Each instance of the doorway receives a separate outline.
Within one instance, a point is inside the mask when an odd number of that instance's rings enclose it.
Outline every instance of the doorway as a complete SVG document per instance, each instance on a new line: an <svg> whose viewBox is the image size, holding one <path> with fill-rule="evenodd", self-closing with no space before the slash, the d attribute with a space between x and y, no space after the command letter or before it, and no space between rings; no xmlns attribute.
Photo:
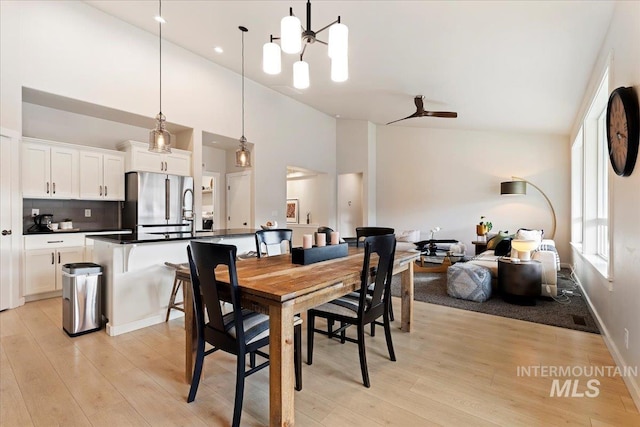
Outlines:
<svg viewBox="0 0 640 427"><path fill-rule="evenodd" d="M216 229L220 228L220 202L219 198L220 190L220 173L214 172L203 171L202 176L202 222L203 220L202 228L206 230Z"/></svg>
<svg viewBox="0 0 640 427"><path fill-rule="evenodd" d="M227 182L227 228L232 229L253 227L253 223L251 219L251 178L252 174L249 170L244 172L230 173L226 174Z"/></svg>
<svg viewBox="0 0 640 427"><path fill-rule="evenodd" d="M363 226L363 173L350 173L348 174L342 174L338 175L338 189L337 193L338 199L337 207L338 211L338 228L344 237L356 237L355 228Z"/></svg>
<svg viewBox="0 0 640 427"><path fill-rule="evenodd" d="M17 223L19 217L16 212L21 210L19 183L19 148L17 143L19 136L4 130L0 130L0 207L0 228L1 232L0 239L0 292L0 311L19 305L19 287L20 279L18 251L20 246L18 240L22 237L21 226Z"/></svg>

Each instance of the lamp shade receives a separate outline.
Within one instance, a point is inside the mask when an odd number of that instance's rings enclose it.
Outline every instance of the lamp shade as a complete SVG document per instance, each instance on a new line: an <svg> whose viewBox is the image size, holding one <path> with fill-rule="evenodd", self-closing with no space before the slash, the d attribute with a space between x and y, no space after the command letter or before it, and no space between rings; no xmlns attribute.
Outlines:
<svg viewBox="0 0 640 427"><path fill-rule="evenodd" d="M531 251L535 250L541 243L537 240L533 240L515 239L511 241L511 247L518 251L518 258L522 260L530 260Z"/></svg>
<svg viewBox="0 0 640 427"><path fill-rule="evenodd" d="M263 44L263 71L268 74L273 75L279 74L281 71L281 50L278 44L271 42Z"/></svg>
<svg viewBox="0 0 640 427"><path fill-rule="evenodd" d="M345 82L348 78L348 59L347 55L342 57L335 57L331 59L331 77L332 81L337 82Z"/></svg>
<svg viewBox="0 0 640 427"><path fill-rule="evenodd" d="M526 181L521 181L515 180L517 181L507 181L501 183L501 195L526 195Z"/></svg>
<svg viewBox="0 0 640 427"><path fill-rule="evenodd" d="M149 136L149 144L148 151L159 153L171 153L171 137L170 133L166 130L165 123L165 116L160 112L156 117L156 127L150 131Z"/></svg>
<svg viewBox="0 0 640 427"><path fill-rule="evenodd" d="M309 73L309 66L307 62L301 60L294 63L293 68L293 81L294 87L298 89L304 89L308 88L310 84Z"/></svg>
<svg viewBox="0 0 640 427"><path fill-rule="evenodd" d="M281 21L281 41L282 49L285 53L294 54L299 53L302 48L302 39L301 37L302 33L300 20L294 16L286 16Z"/></svg>
<svg viewBox="0 0 640 427"><path fill-rule="evenodd" d="M348 53L348 28L345 24L337 23L332 25L329 29L328 56L333 59L338 58L347 57Z"/></svg>

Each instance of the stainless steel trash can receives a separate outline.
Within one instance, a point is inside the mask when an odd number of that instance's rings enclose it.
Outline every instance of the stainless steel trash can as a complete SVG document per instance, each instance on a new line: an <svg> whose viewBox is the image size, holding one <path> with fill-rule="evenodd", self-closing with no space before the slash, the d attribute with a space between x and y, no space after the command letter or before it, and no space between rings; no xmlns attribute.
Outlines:
<svg viewBox="0 0 640 427"><path fill-rule="evenodd" d="M101 329L102 325L102 288L101 284L102 266L92 263L72 263L62 265L63 328L68 335L72 337Z"/></svg>

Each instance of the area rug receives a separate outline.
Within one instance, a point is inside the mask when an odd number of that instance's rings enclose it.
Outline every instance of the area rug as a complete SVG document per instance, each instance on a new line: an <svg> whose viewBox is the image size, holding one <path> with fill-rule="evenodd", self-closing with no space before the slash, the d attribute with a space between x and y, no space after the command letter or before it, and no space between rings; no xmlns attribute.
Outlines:
<svg viewBox="0 0 640 427"><path fill-rule="evenodd" d="M446 289L447 277L446 273L414 273L414 300L494 315L577 330L598 334L600 333L597 326L590 313L584 298L580 295L580 290L572 279L569 271L564 269L558 273L558 301L547 297L538 298L535 306L521 306L503 301L499 294L493 296L487 301L480 303L454 298L447 295ZM392 285L392 295L400 296L400 278L395 276ZM574 296L562 295L562 289L574 290Z"/></svg>

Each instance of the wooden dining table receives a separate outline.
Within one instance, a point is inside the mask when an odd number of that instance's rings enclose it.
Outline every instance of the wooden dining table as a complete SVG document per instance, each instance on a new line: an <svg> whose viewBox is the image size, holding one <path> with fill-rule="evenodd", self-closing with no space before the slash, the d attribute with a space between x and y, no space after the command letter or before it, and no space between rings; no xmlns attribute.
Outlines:
<svg viewBox="0 0 640 427"><path fill-rule="evenodd" d="M290 254L267 257L237 260L237 272L243 307L263 312L269 315L270 335L269 353L270 357L269 374L270 426L294 426L294 330L293 321L294 315L359 289L364 253L363 248L349 248L348 256L307 265L292 264ZM393 274L401 274L401 331L410 332L413 315L413 302L414 292L413 269L414 262L419 256L418 252L396 251ZM185 297L185 374L187 382L191 383L197 338L194 324L193 301L189 285Z"/></svg>

